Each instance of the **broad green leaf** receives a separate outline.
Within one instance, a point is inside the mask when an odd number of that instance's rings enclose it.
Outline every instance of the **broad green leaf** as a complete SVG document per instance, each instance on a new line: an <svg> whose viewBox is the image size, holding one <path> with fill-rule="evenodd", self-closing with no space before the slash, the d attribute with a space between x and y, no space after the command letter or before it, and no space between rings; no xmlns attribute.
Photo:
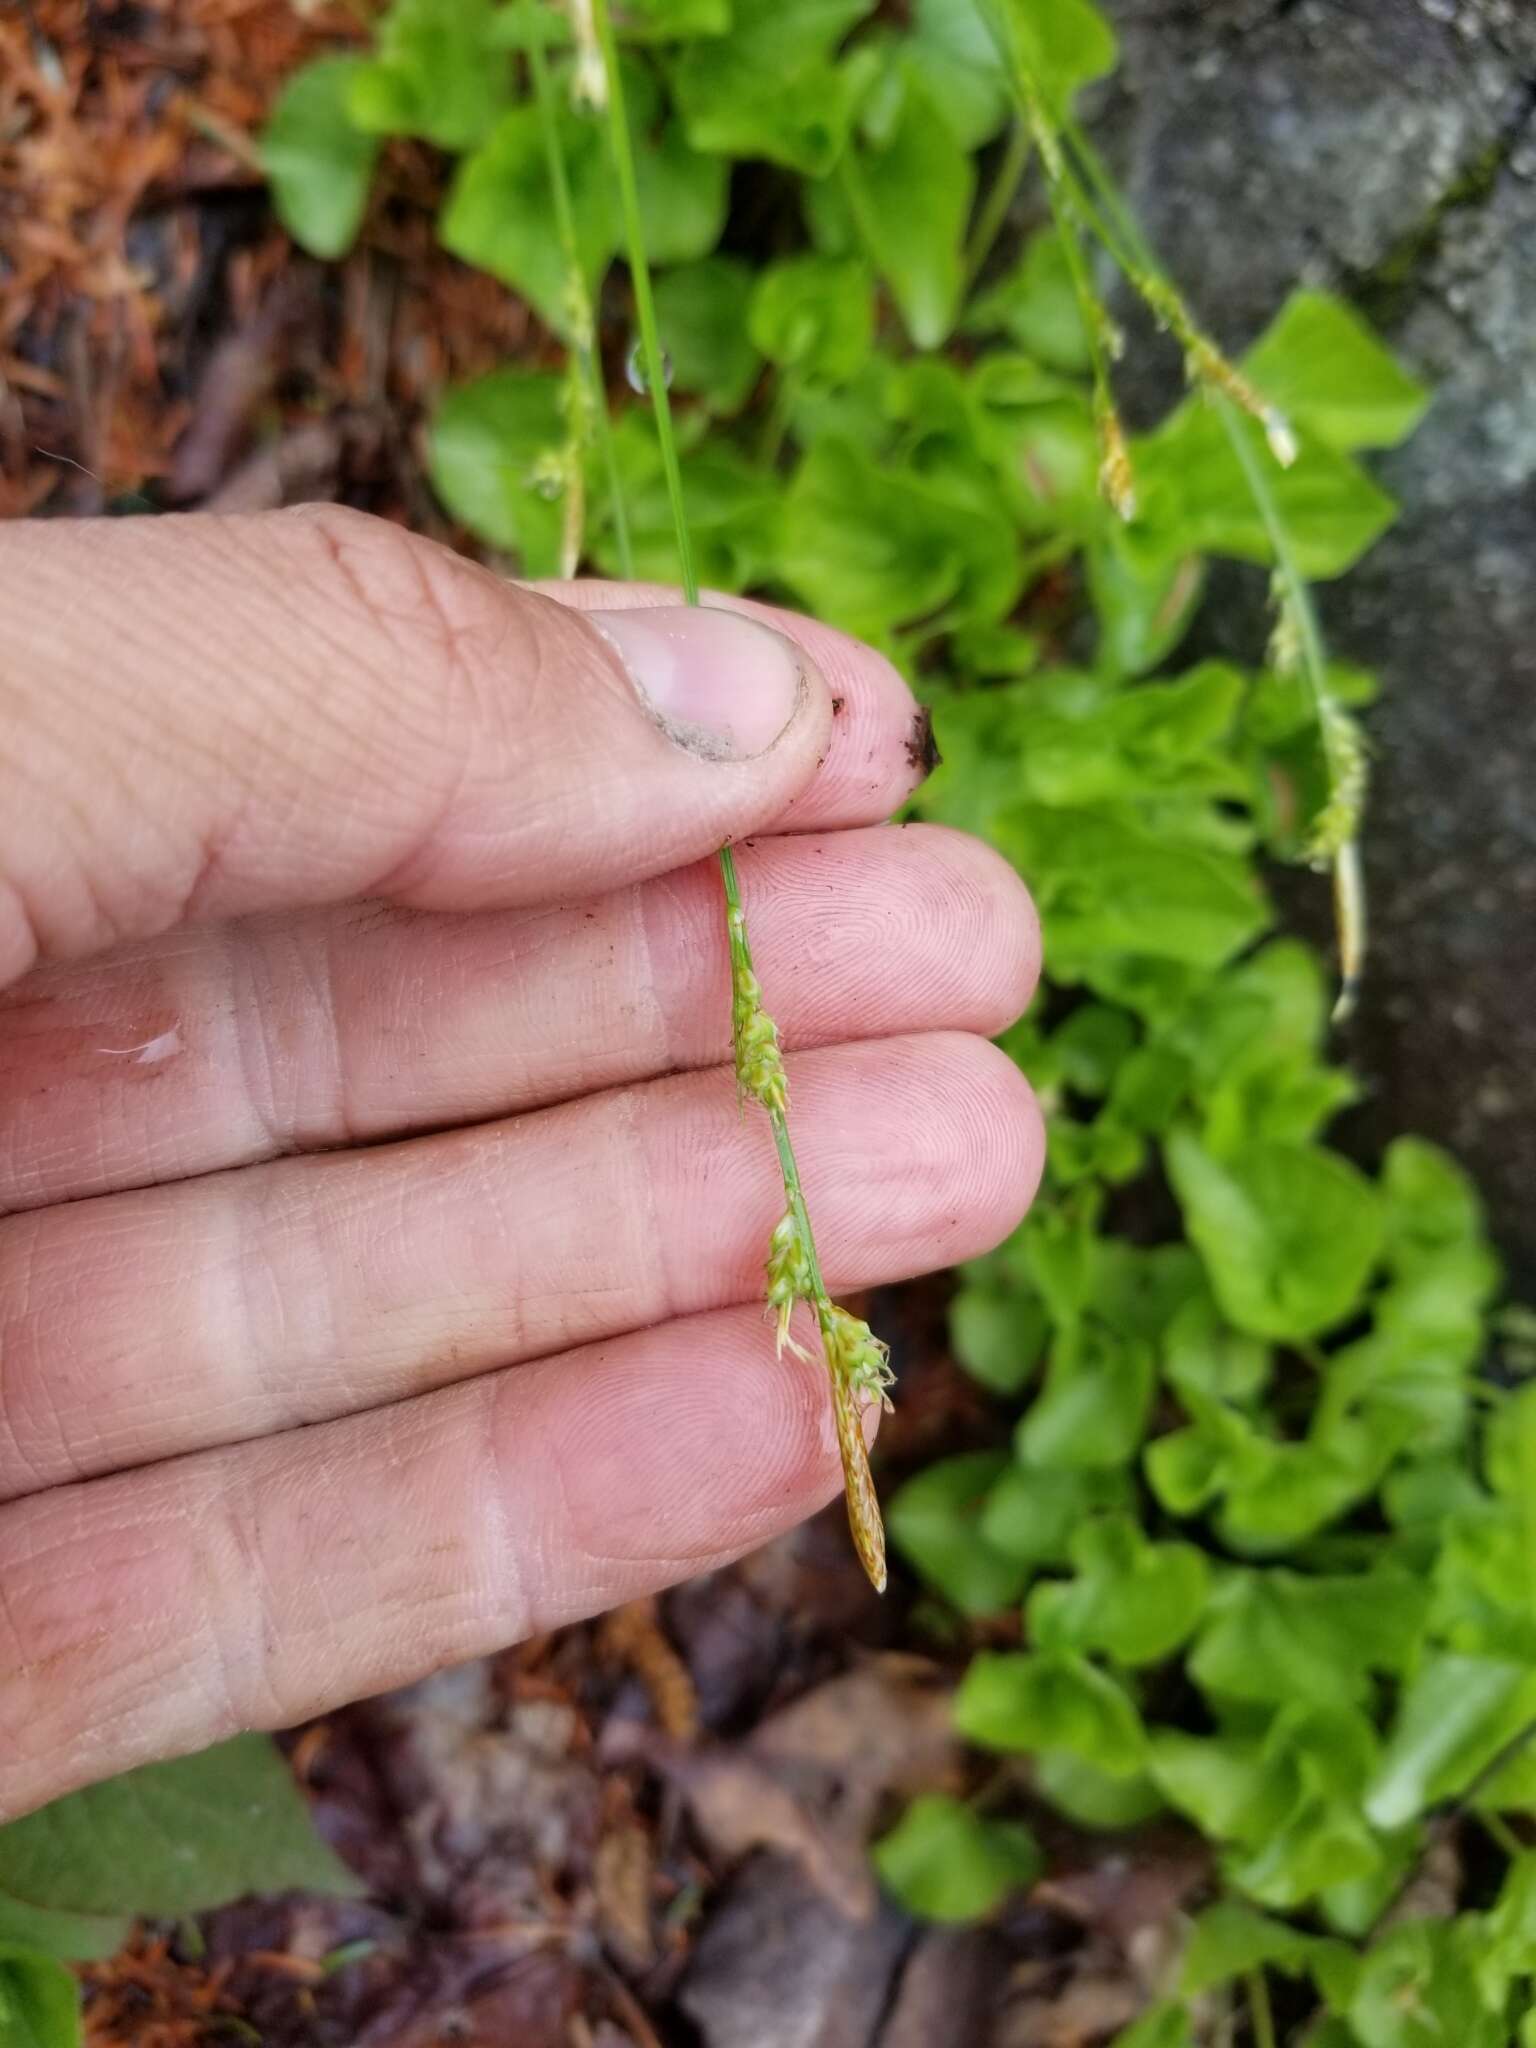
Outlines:
<svg viewBox="0 0 1536 2048"><path fill-rule="evenodd" d="M1378 1826L1388 1830L1405 1824L1439 1800L1457 1794L1487 1764L1536 1707L1536 1675L1518 1663L1441 1652L1431 1657L1405 1686L1380 1769L1363 1796L1366 1814Z"/></svg>
<svg viewBox="0 0 1536 2048"><path fill-rule="evenodd" d="M1101 1770L1066 1751L1048 1751L1035 1756L1031 1767L1036 1792L1068 1817L1083 1826L1101 1830L1120 1830L1136 1826L1164 1808L1165 1803L1151 1779L1141 1773L1130 1776L1117 1776Z"/></svg>
<svg viewBox="0 0 1536 2048"><path fill-rule="evenodd" d="M1089 0L984 0L984 10L1009 38L1037 86L1057 113L1065 111L1080 88L1108 74L1115 67L1117 48L1114 35L1103 13Z"/></svg>
<svg viewBox="0 0 1536 2048"><path fill-rule="evenodd" d="M1270 1349L1260 1341L1227 1325L1210 1297L1202 1292L1183 1304L1168 1325L1162 1349L1162 1367L1170 1383L1180 1391L1242 1406L1251 1402L1263 1391L1271 1372Z"/></svg>
<svg viewBox="0 0 1536 2048"><path fill-rule="evenodd" d="M395 0L375 27L374 58L358 66L348 94L351 117L358 127L377 135L400 133L419 136L451 152L472 148L484 136L505 104L508 78L507 59L499 44L493 0Z"/></svg>
<svg viewBox="0 0 1536 2048"><path fill-rule="evenodd" d="M842 384L856 376L871 354L874 331L873 284L867 264L860 258L838 258L812 254L788 258L767 266L758 273L748 306L747 323L751 344L782 369L794 371L799 378Z"/></svg>
<svg viewBox="0 0 1536 2048"><path fill-rule="evenodd" d="M317 59L291 77L278 97L261 138L261 157L280 220L305 250L320 258L337 259L351 247L365 210L378 149L378 138L354 126L349 110L351 88L363 61L351 55Z"/></svg>
<svg viewBox="0 0 1536 2048"><path fill-rule="evenodd" d="M1022 1824L984 1818L956 1799L934 1793L914 1800L895 1827L872 1846L872 1858L882 1883L913 1915L942 1922L960 1922L982 1917L1009 1893L1029 1887L1041 1873L1045 1863L1032 1833Z"/></svg>
<svg viewBox="0 0 1536 2048"><path fill-rule="evenodd" d="M0 1829L0 1870L7 1895L34 1907L84 1915L136 1914L168 1917L205 1910L247 1893L299 1889L348 1895L359 1887L318 1836L285 1761L268 1738L245 1734L198 1755L148 1766L84 1789Z"/></svg>
<svg viewBox="0 0 1536 2048"><path fill-rule="evenodd" d="M1157 1500L1172 1514L1186 1517L1197 1513L1226 1490L1242 1470L1255 1434L1245 1418L1218 1402L1210 1402L1195 1423L1155 1438L1147 1447L1144 1458L1147 1479ZM1193 1407L1197 1396L1186 1389L1185 1405Z"/></svg>
<svg viewBox="0 0 1536 2048"><path fill-rule="evenodd" d="M1521 1511L1532 1539L1533 1566L1536 1570L1536 1499L1532 1498L1536 1480L1536 1384L1528 1384L1508 1393L1490 1417L1485 1444L1484 1460L1487 1480L1494 1493L1513 1503Z"/></svg>
<svg viewBox="0 0 1536 2048"><path fill-rule="evenodd" d="M1315 734L1316 707L1310 684L1302 671L1266 669L1256 680L1245 711L1245 731L1266 747L1275 748L1298 737ZM1374 673L1341 661L1327 661L1324 668L1331 695L1345 708L1364 708L1375 701L1380 689Z"/></svg>
<svg viewBox="0 0 1536 2048"><path fill-rule="evenodd" d="M1322 1333L1356 1311L1380 1248L1381 1218L1376 1194L1360 1172L1339 1156L1319 1148L1258 1144L1230 1160L1216 1160L1189 1132L1175 1132L1166 1143L1165 1157L1188 1231L1205 1262L1216 1298L1228 1320L1240 1330L1271 1339L1299 1341Z"/></svg>
<svg viewBox="0 0 1536 2048"><path fill-rule="evenodd" d="M1257 1555L1290 1549L1328 1525L1371 1491L1411 1430L1352 1422L1336 1424L1326 1435L1314 1427L1314 1439L1290 1440L1270 1434L1267 1426L1189 1381L1181 1389L1182 1402L1194 1419L1187 1427L1156 1439L1144 1454L1147 1477L1157 1498L1172 1514L1192 1515L1224 1496L1217 1524L1223 1543L1242 1554Z"/></svg>
<svg viewBox="0 0 1536 2048"><path fill-rule="evenodd" d="M992 469L994 498L1001 491L1003 507L1026 533L1058 541L1067 534L1086 544L1102 537L1113 521L1099 490L1098 469L1101 458L1090 405L1080 385L1047 370L1026 356L997 351L984 352L968 379L974 410L976 445Z"/></svg>
<svg viewBox="0 0 1536 2048"><path fill-rule="evenodd" d="M655 302L662 340L673 367L673 387L677 392L701 396L712 412L729 415L739 411L751 393L763 361L747 330L748 307L755 283L749 265L730 256L708 256L699 261L671 269L655 280Z"/></svg>
<svg viewBox="0 0 1536 2048"><path fill-rule="evenodd" d="M1045 1302L1052 1320L1068 1328L1077 1323L1089 1306L1100 1301L1106 1241L1097 1233L1103 1198L1090 1190L1056 1205L1039 1204L1025 1221L1017 1241L1024 1268Z"/></svg>
<svg viewBox="0 0 1536 2048"><path fill-rule="evenodd" d="M1224 1479L1226 1495L1218 1520L1219 1534L1228 1548L1252 1557L1291 1549L1335 1521L1374 1489L1388 1464L1413 1433L1411 1424L1389 1429L1385 1417L1337 1426L1324 1440L1284 1441L1253 1434Z"/></svg>
<svg viewBox="0 0 1536 2048"><path fill-rule="evenodd" d="M1173 1806L1190 1816L1205 1834L1217 1841L1245 1838L1266 1823L1277 1823L1284 1811L1283 1801L1277 1808L1258 1744L1235 1737L1193 1735L1171 1728L1155 1728L1151 1734L1149 1768L1154 1782Z"/></svg>
<svg viewBox="0 0 1536 2048"><path fill-rule="evenodd" d="M1361 1817L1354 1802L1313 1797L1300 1799L1288 1815L1284 1827L1249 1848L1228 1853L1223 1866L1228 1882L1263 1906L1279 1911L1292 1911L1324 1896L1368 1894L1377 1885L1383 1865L1384 1847Z"/></svg>
<svg viewBox="0 0 1536 2048"><path fill-rule="evenodd" d="M990 1489L1007 1462L1002 1453L966 1453L931 1464L907 1481L886 1505L885 1518L892 1540L922 1576L964 1612L983 1615L1013 1604L1031 1575L1029 1566L995 1548L982 1534L981 1517Z"/></svg>
<svg viewBox="0 0 1536 2048"><path fill-rule="evenodd" d="M1383 1506L1392 1525L1407 1538L1427 1536L1435 1540L1452 1517L1477 1512L1486 1506L1486 1497L1460 1456L1443 1453L1426 1458L1402 1463L1387 1475L1382 1488Z"/></svg>
<svg viewBox="0 0 1536 2048"><path fill-rule="evenodd" d="M1137 676L1156 666L1172 652L1189 628L1205 586L1205 562L1199 554L1175 555L1149 562L1143 561L1113 532L1087 548L1085 559L1089 591L1099 628L1096 659L1099 668L1115 678Z"/></svg>
<svg viewBox="0 0 1536 2048"><path fill-rule="evenodd" d="M1131 453L1142 510L1127 537L1150 564L1191 553L1225 554L1269 565L1273 554L1265 525L1218 411L1203 399L1192 398L1151 436L1133 442ZM1303 435L1297 459L1286 469L1273 462L1257 424L1243 417L1237 427L1252 442L1256 459L1268 465L1271 490L1301 574L1316 581L1337 577L1354 564L1392 522L1395 505L1349 456Z"/></svg>
<svg viewBox="0 0 1536 2048"><path fill-rule="evenodd" d="M974 299L961 322L964 333L985 336L1003 334L1030 356L1054 370L1077 376L1088 370L1090 356L1081 312L1060 238L1053 229L1043 229L1031 236L1014 268Z"/></svg>
<svg viewBox="0 0 1536 2048"><path fill-rule="evenodd" d="M852 25L872 10L876 0L735 0L729 33L685 44L672 69L673 91L694 148L734 157L763 157L815 178L832 169L846 141L863 74L832 61L837 46Z"/></svg>
<svg viewBox="0 0 1536 2048"><path fill-rule="evenodd" d="M624 5L614 24L617 36L632 42L661 42L724 34L730 27L732 12L731 0L624 0Z"/></svg>
<svg viewBox="0 0 1536 2048"><path fill-rule="evenodd" d="M710 436L695 449L684 448L680 464L683 495L699 578L710 587L734 591L762 583L777 555L781 511L777 477L755 465L724 438ZM613 436L628 520L636 575L647 580L676 584L682 574L671 507L653 423L645 410L633 407L619 418ZM605 573L617 576L623 569L608 525L590 536L590 553ZM600 464L589 472L588 501L600 520L605 519L606 483Z"/></svg>
<svg viewBox="0 0 1536 2048"><path fill-rule="evenodd" d="M958 1731L980 1746L1006 1752L1066 1751L1112 1776L1129 1777L1140 1769L1146 1752L1145 1732L1133 1701L1114 1679L1073 1652L983 1653L974 1658L955 1697L954 1716Z"/></svg>
<svg viewBox="0 0 1536 2048"><path fill-rule="evenodd" d="M1149 1345L1094 1325L1059 1341L1050 1358L1043 1387L1025 1415L1015 1436L1018 1454L1026 1465L1082 1470L1121 1467L1133 1456L1144 1430L1154 1387L1155 1369Z"/></svg>
<svg viewBox="0 0 1536 2048"><path fill-rule="evenodd" d="M1076 1576L1069 1581L1038 1584L1026 1604L1026 1620L1032 1641L1041 1648L1100 1652L1128 1666L1162 1662L1187 1639L1198 1623L1209 1591L1210 1575L1205 1555L1191 1544L1149 1542L1133 1515L1099 1516L1082 1524L1071 1543L1070 1554Z"/></svg>
<svg viewBox="0 0 1536 2048"><path fill-rule="evenodd" d="M988 1541L999 1551L1030 1566L1067 1563L1072 1535L1085 1517L1098 1511L1127 1507L1131 1498L1131 1487L1124 1471L1061 1469L1010 1463L990 1487L980 1526Z"/></svg>
<svg viewBox="0 0 1536 2048"><path fill-rule="evenodd" d="M1065 808L1147 797L1161 788L1236 797L1241 782L1219 752L1234 723L1245 687L1242 673L1224 662L1208 661L1175 680L1145 684L1063 713L1043 705L1021 722L1021 784L1025 793L1042 804Z"/></svg>
<svg viewBox="0 0 1536 2048"><path fill-rule="evenodd" d="M901 113L890 134L879 147L860 143L844 159L845 188L872 260L889 285L913 342L920 349L936 349L948 336L957 314L962 284L961 245L976 182L969 152L945 123L915 64L909 64L902 77Z"/></svg>
<svg viewBox="0 0 1536 2048"><path fill-rule="evenodd" d="M1108 1236L1099 1241L1094 1282L1096 1292L1088 1304L1097 1319L1122 1335L1157 1345L1182 1305L1203 1291L1204 1281L1199 1261L1187 1245L1177 1243L1145 1248Z"/></svg>
<svg viewBox="0 0 1536 2048"><path fill-rule="evenodd" d="M1364 1715L1348 1707L1311 1708L1292 1705L1280 1710L1262 1739L1242 1735L1192 1736L1169 1728L1153 1731L1150 1771L1170 1802L1192 1816L1210 1837L1229 1845L1225 1865L1229 1881L1259 1904L1290 1910L1332 1886L1366 1880L1382 1865L1383 1846L1358 1812L1359 1789L1373 1769L1377 1751L1374 1729Z"/></svg>
<svg viewBox="0 0 1536 2048"><path fill-rule="evenodd" d="M1245 357L1243 367L1255 385L1292 421L1331 447L1344 451L1395 446L1414 432L1429 399L1424 387L1405 372L1371 330L1345 303L1329 294L1306 288L1293 293L1267 330Z"/></svg>
<svg viewBox="0 0 1536 2048"><path fill-rule="evenodd" d="M950 660L959 674L982 678L1009 678L1029 673L1039 665L1041 642L1037 636L1016 626L979 623L960 627L950 638Z"/></svg>
<svg viewBox="0 0 1536 2048"><path fill-rule="evenodd" d="M1367 1950L1347 2016L1362 2048L1464 2048L1509 2048L1503 2016L1490 2013L1481 2002L1473 1970L1455 1923L1416 1919L1388 1930Z"/></svg>
<svg viewBox="0 0 1536 2048"><path fill-rule="evenodd" d="M724 227L728 202L728 166L722 158L693 149L679 121L668 120L654 139L638 138L635 145L635 171L646 250L651 264L659 266L696 261L713 251Z"/></svg>
<svg viewBox="0 0 1536 2048"><path fill-rule="evenodd" d="M911 29L902 44L919 66L947 125L967 150L977 149L1003 124L1011 103L994 40L987 27L979 0L913 0Z"/></svg>
<svg viewBox="0 0 1536 2048"><path fill-rule="evenodd" d="M1491 2005L1501 2005L1508 1996L1512 1978L1536 1974L1536 1856L1527 1851L1511 1859L1498 1898L1484 1921L1484 1939L1474 1963L1485 2001Z"/></svg>
<svg viewBox="0 0 1536 2048"><path fill-rule="evenodd" d="M5 2048L75 2048L82 2038L79 1988L71 1972L55 1959L0 1940L0 2043Z"/></svg>
<svg viewBox="0 0 1536 2048"><path fill-rule="evenodd" d="M1321 1036L1332 997L1315 956L1296 940L1276 939L1220 978L1203 985L1181 1011L1169 1035L1190 1058L1201 1093L1211 1094L1235 1073L1270 1064L1279 1056L1313 1051Z"/></svg>
<svg viewBox="0 0 1536 2048"><path fill-rule="evenodd" d="M958 1292L950 1307L950 1335L956 1358L975 1379L996 1393L1018 1393L1038 1369L1047 1333L1046 1313L1037 1297L979 1286L966 1286Z"/></svg>
<svg viewBox="0 0 1536 2048"><path fill-rule="evenodd" d="M1148 2008L1138 2019L1115 2036L1110 2048L1197 2048L1191 2009L1186 2001L1161 2001Z"/></svg>
<svg viewBox="0 0 1536 2048"><path fill-rule="evenodd" d="M849 444L829 439L817 443L800 464L787 495L780 565L781 576L818 614L854 633L873 638L949 604L958 613L997 619L1012 605L1020 585L1023 566L1012 534L981 501L877 462Z"/></svg>
<svg viewBox="0 0 1536 2048"><path fill-rule="evenodd" d="M1120 1067L1139 1041L1135 1022L1125 1011L1106 1004L1083 1003L1052 1033L1049 1042L1053 1078L1058 1078L1079 1095L1102 1098L1109 1093Z"/></svg>
<svg viewBox="0 0 1536 2048"><path fill-rule="evenodd" d="M1401 1673L1411 1656L1425 1615L1425 1588L1412 1574L1384 1568L1369 1574L1306 1577L1287 1569L1272 1567L1260 1570L1234 1570L1212 1591L1199 1637L1189 1659L1189 1671L1207 1692L1232 1701L1271 1702L1308 1701L1325 1707L1350 1705L1369 1696L1371 1672Z"/></svg>
<svg viewBox="0 0 1536 2048"><path fill-rule="evenodd" d="M1184 1956L1180 1984L1184 1996L1192 1998L1259 1968L1276 1968L1289 1975L1301 1975L1311 1971L1322 1941L1234 1900L1223 1900L1203 1910L1194 1921Z"/></svg>
<svg viewBox="0 0 1536 2048"><path fill-rule="evenodd" d="M1010 810L997 823L995 839L1033 886L1045 929L1047 956L1056 960L1058 974L1093 956L1124 953L1161 958L1213 970L1259 933L1267 920L1267 909L1247 863L1235 856L1176 843L1132 817L1108 811L1035 808Z"/></svg>
<svg viewBox="0 0 1536 2048"><path fill-rule="evenodd" d="M438 222L443 246L466 262L484 270L524 295L548 324L563 335L570 331L568 265L555 227L546 156L538 109L523 105L504 114L482 146L461 160ZM560 118L576 243L585 282L590 290L616 245L609 172L601 131L592 123L567 113Z"/></svg>
<svg viewBox="0 0 1536 2048"><path fill-rule="evenodd" d="M1484 1499L1449 1518L1440 1530L1440 1546L1433 1565L1435 1631L1447 1647L1471 1655L1536 1663L1536 1550L1531 1537L1531 1506L1525 1501L1509 1503Z"/></svg>
<svg viewBox="0 0 1536 2048"><path fill-rule="evenodd" d="M518 555L525 575L552 576L558 572L563 511L557 487L553 500L548 494L543 468L565 443L566 429L561 410L563 379L555 374L504 369L448 391L440 403L429 437L429 466L434 486L450 512L484 539Z"/></svg>
<svg viewBox="0 0 1536 2048"><path fill-rule="evenodd" d="M1392 1141L1385 1152L1381 1180L1385 1199L1388 1259L1396 1266L1411 1268L1427 1256L1467 1242L1481 1242L1484 1229L1482 1205L1472 1180L1450 1154L1420 1138L1405 1136Z"/></svg>
<svg viewBox="0 0 1536 2048"><path fill-rule="evenodd" d="M1416 1316L1401 1303L1395 1283L1379 1293L1374 1304L1375 1326L1369 1334L1332 1354L1313 1428L1320 1441L1339 1443L1352 1428L1369 1427L1424 1456L1462 1443L1470 1398L1470 1369L1480 1347L1482 1331L1473 1308L1461 1330L1449 1332L1437 1314Z"/></svg>
<svg viewBox="0 0 1536 2048"><path fill-rule="evenodd" d="M131 1922L127 1914L92 1915L64 1912L31 1906L9 1896L4 1888L5 1872L0 1867L0 1942L65 1961L89 1961L113 1954L126 1938Z"/></svg>

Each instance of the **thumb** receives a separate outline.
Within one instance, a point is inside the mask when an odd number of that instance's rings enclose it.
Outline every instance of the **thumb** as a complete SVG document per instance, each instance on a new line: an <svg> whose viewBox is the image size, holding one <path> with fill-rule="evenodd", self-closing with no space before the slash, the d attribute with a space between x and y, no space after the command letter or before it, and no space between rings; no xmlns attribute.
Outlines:
<svg viewBox="0 0 1536 2048"><path fill-rule="evenodd" d="M381 521L327 506L271 516L18 524L0 534L0 733L0 984L44 957L68 957L182 921L368 895L441 910L509 906L603 890L677 866L770 823L814 775L832 716L827 686L801 649L760 622L733 611L683 608L578 613Z"/></svg>

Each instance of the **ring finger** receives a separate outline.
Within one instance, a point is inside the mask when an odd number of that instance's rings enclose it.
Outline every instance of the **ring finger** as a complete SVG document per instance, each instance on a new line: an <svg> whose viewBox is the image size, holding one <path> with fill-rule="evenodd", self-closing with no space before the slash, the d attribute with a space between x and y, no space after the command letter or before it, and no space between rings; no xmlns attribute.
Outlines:
<svg viewBox="0 0 1536 2048"><path fill-rule="evenodd" d="M530 1115L365 1151L302 1158L15 1216L0 1224L0 1339L6 1388L0 1437L0 1498L376 1406L496 1367L761 1295L764 1246L783 1201L771 1145L740 1116L728 1074L718 1069L596 1095ZM981 1039L941 1033L809 1052L790 1063L803 1165L830 1286L863 1286L956 1262L992 1245L1014 1225L1033 1191L1040 1160L1039 1126L1027 1088L1010 1061Z"/></svg>

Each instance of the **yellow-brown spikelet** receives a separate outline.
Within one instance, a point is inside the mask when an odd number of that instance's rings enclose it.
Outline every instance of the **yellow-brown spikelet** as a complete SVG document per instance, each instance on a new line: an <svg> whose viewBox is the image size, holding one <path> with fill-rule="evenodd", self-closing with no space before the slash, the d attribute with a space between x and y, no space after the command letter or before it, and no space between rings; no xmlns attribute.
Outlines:
<svg viewBox="0 0 1536 2048"><path fill-rule="evenodd" d="M843 1471L848 1519L854 1547L876 1593L885 1591L887 1576L883 1524L863 1436L862 1419L864 1405L846 1382L833 1378L832 1397L837 1436Z"/></svg>
<svg viewBox="0 0 1536 2048"><path fill-rule="evenodd" d="M833 1410L843 1471L850 1528L859 1557L875 1590L882 1593L887 1582L883 1525L863 1437L862 1416L872 1403L889 1409L888 1389L892 1381L888 1350L863 1321L823 1298L815 1304L832 1385Z"/></svg>

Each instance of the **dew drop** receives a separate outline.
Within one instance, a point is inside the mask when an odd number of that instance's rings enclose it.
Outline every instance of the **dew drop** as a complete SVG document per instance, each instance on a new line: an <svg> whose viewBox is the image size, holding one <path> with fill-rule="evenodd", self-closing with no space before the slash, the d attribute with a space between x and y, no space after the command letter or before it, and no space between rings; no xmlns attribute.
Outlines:
<svg viewBox="0 0 1536 2048"><path fill-rule="evenodd" d="M638 337L632 344L626 358L625 367L626 380L633 391L642 396L649 396L650 386L645 367L643 346ZM673 364L669 353L663 348L662 355L663 383L670 390L673 378Z"/></svg>

